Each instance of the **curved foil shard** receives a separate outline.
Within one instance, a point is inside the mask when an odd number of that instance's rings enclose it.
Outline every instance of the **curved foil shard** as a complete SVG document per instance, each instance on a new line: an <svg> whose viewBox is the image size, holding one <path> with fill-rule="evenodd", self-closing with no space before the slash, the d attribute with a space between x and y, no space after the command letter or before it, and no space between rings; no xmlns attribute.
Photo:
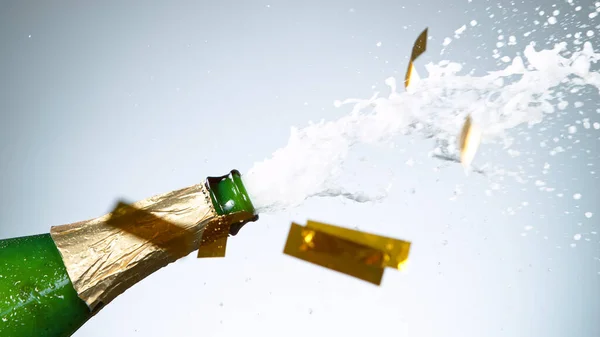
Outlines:
<svg viewBox="0 0 600 337"><path fill-rule="evenodd" d="M466 169L470 168L472 162L476 154L481 141L482 133L480 129L477 125L473 123L471 116L469 115L466 119L461 132L460 137L459 143L460 151L460 161L463 167Z"/></svg>
<svg viewBox="0 0 600 337"><path fill-rule="evenodd" d="M420 79L414 67L414 63L416 59L422 55L426 50L427 46L428 32L428 28L426 28L419 36L415 42L413 46L411 55L404 81L405 89L408 89L413 79Z"/></svg>

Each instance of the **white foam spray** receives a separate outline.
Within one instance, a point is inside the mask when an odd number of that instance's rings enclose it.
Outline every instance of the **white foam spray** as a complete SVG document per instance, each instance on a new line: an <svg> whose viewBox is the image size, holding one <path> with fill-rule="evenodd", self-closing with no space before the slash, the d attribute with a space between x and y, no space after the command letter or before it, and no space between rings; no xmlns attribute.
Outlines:
<svg viewBox="0 0 600 337"><path fill-rule="evenodd" d="M462 68L460 64L446 61L425 66L429 75L415 84L410 93L397 91L396 81L391 77L385 81L391 92L387 97L380 97L376 94L369 99L349 99L334 105L355 104L349 114L335 120L311 124L301 129L293 127L287 145L274 152L271 158L254 164L244 177L249 194L259 212L274 212L298 205L310 197L342 197L359 202L376 201L385 198L387 192L385 188L378 192L352 191L336 181L343 171L343 163L356 144L381 144L398 135L415 135L436 140L437 147L433 153L436 158L457 162L456 138L460 132L465 118L469 113L481 129L484 143L506 142L508 136L506 131L524 124L535 125L554 112L557 88L570 88L591 85L600 90L600 73L591 71L591 65L600 59L600 53L595 53L591 42L585 42L581 49L566 56L566 43L557 43L553 49L537 50L533 43L526 47L522 57L514 57L507 67L480 77L461 74ZM492 174L507 174L502 172L488 172Z"/></svg>

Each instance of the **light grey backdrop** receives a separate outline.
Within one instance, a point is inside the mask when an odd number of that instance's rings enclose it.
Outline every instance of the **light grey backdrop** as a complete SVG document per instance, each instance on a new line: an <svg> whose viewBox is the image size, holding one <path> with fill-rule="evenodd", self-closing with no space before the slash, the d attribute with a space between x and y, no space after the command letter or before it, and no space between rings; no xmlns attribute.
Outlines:
<svg viewBox="0 0 600 337"><path fill-rule="evenodd" d="M420 63L448 58L480 73L494 69L496 62L491 56L500 29L520 37L519 50L531 39L543 46L550 36L589 30L578 28L594 5L593 1L580 1L584 9L573 17L573 7L562 1L556 5L562 12L557 25L539 30L521 41L541 3L550 11L552 4L539 0L501 7L492 1L191 1L0 1L0 238L48 232L48 227L99 216L110 210L118 197L132 201L199 182L209 175L221 175L233 168L245 171L286 143L290 125L303 126L311 119L334 119L349 111L332 108L333 99L371 96L373 84L383 89L383 80L391 75L402 78L413 41L423 28L430 28L430 48ZM598 235L600 214L586 220L584 211L598 211L598 155L598 132L591 129L577 134L578 144L564 138L565 124L581 118L574 109L570 114L555 120L549 130L528 142L521 138L518 149L527 155L514 160L513 167L521 162L536 176L546 161L553 167L544 179L558 188L556 193L539 192L534 186L507 183L504 191L491 198L483 193L489 186L482 177L466 178L457 165L434 173L437 163L425 156L432 144L422 141L401 144L407 151L382 155L400 176L388 200L378 205L358 205L338 200L312 200L290 212L264 216L230 241L226 260L197 260L191 256L155 274L118 298L82 328L75 336L349 336L600 336L600 248ZM408 272L387 271L379 288L285 256L281 253L291 221L303 222L307 218L369 230L414 242ZM554 136L572 145L569 153L552 157L537 144ZM440 56L443 38L474 19L480 22ZM593 108L599 96L590 93L583 111L593 121L600 121ZM450 202L456 184L462 185L463 195ZM506 208L517 208L523 201L530 204L511 216ZM403 164L411 157L419 163L412 167ZM575 233L583 233L582 241L572 241ZM600 46L598 34L587 39ZM582 193L582 200L571 199L573 193ZM535 227L523 236L525 226Z"/></svg>

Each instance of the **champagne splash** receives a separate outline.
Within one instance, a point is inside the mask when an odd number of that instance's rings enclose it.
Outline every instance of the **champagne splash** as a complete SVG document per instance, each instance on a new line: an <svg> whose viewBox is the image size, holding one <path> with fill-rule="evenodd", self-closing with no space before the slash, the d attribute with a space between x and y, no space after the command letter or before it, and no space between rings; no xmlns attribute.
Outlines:
<svg viewBox="0 0 600 337"><path fill-rule="evenodd" d="M309 125L300 129L292 127L288 144L274 152L271 158L254 164L244 177L245 184L258 212L275 212L299 205L306 199L317 196L340 197L359 202L377 201L386 197L387 189L372 193L353 191L336 181L343 172L343 165L351 150L358 144L382 144L399 135L410 135L435 140L438 146L433 152L433 157L448 161L461 162L457 146L465 119L469 116L478 126L483 144L507 142L507 131L524 124L532 126L553 115L556 100L561 101L560 90L590 85L600 90L600 73L591 70L591 65L600 59L600 53L595 53L591 43L586 41L580 49L569 53L566 42L562 42L547 50L536 50L534 43L526 46L522 56L514 57L507 67L480 77L461 74L461 64L446 61L426 66L428 75L416 83L411 83L411 92L396 93L396 81L392 77L385 81L391 91L388 97L373 96L369 99L348 99L335 105L355 104L349 114L335 120ZM490 175L504 175L509 173L498 170L473 170Z"/></svg>

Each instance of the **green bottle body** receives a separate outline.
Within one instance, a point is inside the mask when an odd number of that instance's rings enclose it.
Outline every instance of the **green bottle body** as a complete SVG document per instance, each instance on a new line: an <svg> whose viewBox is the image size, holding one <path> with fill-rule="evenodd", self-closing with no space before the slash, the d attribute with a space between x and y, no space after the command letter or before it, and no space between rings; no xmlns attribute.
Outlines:
<svg viewBox="0 0 600 337"><path fill-rule="evenodd" d="M7 337L23 337L27 336L52 337L68 337L91 317L91 313L86 303L79 298L70 280L60 254L49 234L43 234L25 237L0 240L0 336Z"/></svg>
<svg viewBox="0 0 600 337"><path fill-rule="evenodd" d="M70 279L61 255L50 234L38 235L0 240L0 337L69 337L87 321L93 314L86 303L78 295ZM206 184L216 213L222 215L239 211L256 212L243 185L239 172L234 170L227 176L207 178ZM234 236L244 223L237 223L230 233ZM249 221L258 220L257 216Z"/></svg>

